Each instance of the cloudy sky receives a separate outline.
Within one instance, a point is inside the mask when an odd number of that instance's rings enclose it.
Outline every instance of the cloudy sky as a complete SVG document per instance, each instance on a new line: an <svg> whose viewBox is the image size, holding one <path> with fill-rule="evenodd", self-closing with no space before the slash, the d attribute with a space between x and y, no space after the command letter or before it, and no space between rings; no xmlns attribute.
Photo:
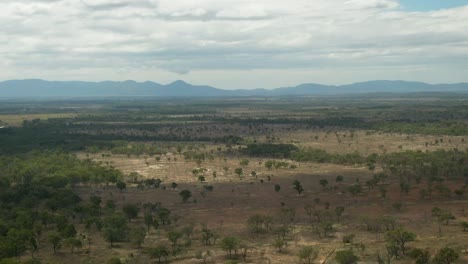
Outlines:
<svg viewBox="0 0 468 264"><path fill-rule="evenodd" d="M35 78L54 80L84 80L88 81L121 80L153 81L167 83L180 79L197 84L207 84L227 89L289 86L307 82L339 84L378 79L392 79L413 80L437 83L468 82L468 0L238 0L0 0L0 80Z"/></svg>

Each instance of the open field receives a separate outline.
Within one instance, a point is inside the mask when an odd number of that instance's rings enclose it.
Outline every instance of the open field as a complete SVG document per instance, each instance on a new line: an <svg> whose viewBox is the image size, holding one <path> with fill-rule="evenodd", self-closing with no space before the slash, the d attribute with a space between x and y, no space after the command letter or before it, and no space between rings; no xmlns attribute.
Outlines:
<svg viewBox="0 0 468 264"><path fill-rule="evenodd" d="M463 225L468 222L468 201L466 191L468 176L467 111L465 100L423 100L384 98L368 100L278 98L243 100L236 98L211 102L200 100L187 101L91 102L89 111L80 100L80 112L72 115L30 114L27 118L40 120L21 123L22 116L11 116L17 123L1 130L0 167L4 173L0 186L5 193L1 198L1 208L4 216L0 224L0 250L0 258L20 256L24 262L33 256L45 263L105 263L115 257L112 263L303 263L324 263L344 263L339 255L345 252L348 258L358 257L360 263L384 263L416 263L415 249L419 249L435 261L441 249L448 247L458 256L452 263L468 263L468 233ZM24 229L35 230L23 235L29 242L18 239L15 251L2 241L13 241L15 233ZM24 215L31 215L32 222L24 221ZM399 244L401 235L405 237L405 245Z"/></svg>

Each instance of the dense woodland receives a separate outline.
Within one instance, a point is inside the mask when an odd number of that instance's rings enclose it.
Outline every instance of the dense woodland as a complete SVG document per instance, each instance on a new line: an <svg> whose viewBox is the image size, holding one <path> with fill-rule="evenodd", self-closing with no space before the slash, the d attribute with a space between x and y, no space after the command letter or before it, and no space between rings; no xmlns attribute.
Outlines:
<svg viewBox="0 0 468 264"><path fill-rule="evenodd" d="M258 98L254 100L231 98L210 102L206 100L115 100L32 102L4 102L0 107L0 263L62 263L68 256L78 263L166 263L282 263L265 254L265 245L280 259L284 257L299 263L356 263L360 260L377 263L462 263L467 260L468 226L464 209L467 204L468 166L468 149L464 139L468 132L468 104L465 99L432 95L424 100L409 98L387 98L376 95L373 101L353 98ZM272 192L252 203L242 225L232 229L218 227L218 223L194 220L187 216L196 206L206 206L211 195L238 196L236 184L261 195L267 187ZM433 225L438 236L443 237L449 225L459 237L459 243L438 244L433 247L418 247L411 243L421 241L415 224L400 216L401 212L410 213L411 203L429 207L425 227ZM188 168L194 181L178 182L176 178L152 177L133 171L125 172L108 160L117 159L144 159L147 167L161 163ZM363 136L384 136L390 137L399 135L410 143L415 136L424 138L424 144L415 150L400 144L395 152L379 142L378 151L345 151L353 145L365 147ZM360 176L338 172L321 176L302 168L320 165L359 170ZM375 204L385 212L378 216L356 213L361 205ZM282 202L265 212L254 203L269 200L275 194ZM154 193L174 197L178 200L141 200L139 194ZM378 251L359 236L378 239ZM106 248L108 256L92 257L97 248ZM321 141L333 141L338 150L321 147ZM113 255L113 249L130 249L127 255ZM299 132L308 136L302 141L290 136ZM48 119L47 114L70 114L66 117ZM303 232L308 243L293 241ZM206 168L218 162L221 168ZM98 247L96 241L105 241L106 245ZM352 230L359 230L365 235L355 234ZM236 207L232 200L227 207ZM40 113L46 118L34 118ZM454 206L464 211L461 215Z"/></svg>

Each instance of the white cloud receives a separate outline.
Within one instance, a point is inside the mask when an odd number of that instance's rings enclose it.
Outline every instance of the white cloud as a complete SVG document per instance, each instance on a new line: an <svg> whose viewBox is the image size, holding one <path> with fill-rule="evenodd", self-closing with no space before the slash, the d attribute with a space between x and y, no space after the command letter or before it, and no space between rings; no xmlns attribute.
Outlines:
<svg viewBox="0 0 468 264"><path fill-rule="evenodd" d="M0 79L27 78L103 80L108 79L129 79L163 81L173 78L228 87L283 86L292 82L314 81L329 83L341 82L335 75L345 76L342 81L355 81L369 79L388 79L398 76L433 82L468 81L468 74L459 74L468 67L468 33L466 29L468 6L429 12L405 12L395 0L323 0L319 1L301 0L176 0L24 0L20 1L4 0L0 2L0 66L9 68L0 72ZM266 79L267 72L273 74Z"/></svg>
<svg viewBox="0 0 468 264"><path fill-rule="evenodd" d="M389 9L396 8L400 6L398 2L393 0L349 0L345 2L345 5L349 5L351 7L360 9L363 8L378 8Z"/></svg>

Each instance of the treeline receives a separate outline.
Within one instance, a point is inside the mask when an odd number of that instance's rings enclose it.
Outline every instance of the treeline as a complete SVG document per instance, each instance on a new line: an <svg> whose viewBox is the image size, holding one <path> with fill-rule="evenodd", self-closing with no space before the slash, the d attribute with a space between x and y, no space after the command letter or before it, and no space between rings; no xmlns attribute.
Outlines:
<svg viewBox="0 0 468 264"><path fill-rule="evenodd" d="M329 163L347 165L366 165L372 170L379 165L385 170L396 175L424 175L435 178L454 177L466 177L468 180L468 152L459 150L439 150L431 152L413 151L400 152L381 154L372 154L366 157L356 152L355 153L341 154L329 153L324 150L311 148L299 148L291 144L266 144L249 144L247 147L240 150L242 154L254 157L279 158L285 158L301 162Z"/></svg>
<svg viewBox="0 0 468 264"><path fill-rule="evenodd" d="M372 129L385 132L396 133L416 134L435 135L446 135L461 136L468 135L468 123L464 122L448 122L438 121L436 122L392 122L378 123L372 126Z"/></svg>
<svg viewBox="0 0 468 264"><path fill-rule="evenodd" d="M273 144L266 143L262 144L251 144L247 145L247 147L240 150L241 154L242 154L254 157L261 157L284 158L291 158L293 152L298 151L299 148L292 144Z"/></svg>
<svg viewBox="0 0 468 264"><path fill-rule="evenodd" d="M34 149L43 150L52 150L59 149L67 151L79 151L89 149L109 150L115 148L116 152L122 151L127 152L129 150L120 149L116 149L122 147L114 142L125 141L134 141L147 142L151 141L184 142L209 142L217 140L218 138L202 137L195 135L179 135L175 134L157 135L150 135L143 133L138 134L118 133L105 133L98 127L93 127L89 125L78 126L72 125L66 122L68 120L35 120L28 121L21 127L13 127L0 129L0 154L26 153ZM81 127L82 132L74 132L73 128ZM153 150L144 149L144 152L153 152ZM140 149L132 149L136 152L140 152ZM223 137L219 137L219 140L223 140ZM92 129L87 132L87 128Z"/></svg>
<svg viewBox="0 0 468 264"><path fill-rule="evenodd" d="M241 154L242 154L254 157L282 158L291 159L296 161L305 162L330 163L349 165L360 164L364 164L367 160L367 158L362 156L358 153L342 154L332 154L320 149L308 148L299 148L292 144L279 144L264 143L260 144L249 144L247 147L240 150Z"/></svg>
<svg viewBox="0 0 468 264"><path fill-rule="evenodd" d="M299 150L292 153L291 158L296 161L306 162L329 163L347 165L364 164L367 159L356 152L355 153L341 154L332 154L320 149L308 148L303 149Z"/></svg>
<svg viewBox="0 0 468 264"><path fill-rule="evenodd" d="M391 153L380 156L379 161L383 169L394 175L405 177L417 177L425 176L430 179L436 181L441 181L446 178L465 177L468 181L468 151L453 150L439 150L431 152L413 151L409 151L398 153Z"/></svg>

